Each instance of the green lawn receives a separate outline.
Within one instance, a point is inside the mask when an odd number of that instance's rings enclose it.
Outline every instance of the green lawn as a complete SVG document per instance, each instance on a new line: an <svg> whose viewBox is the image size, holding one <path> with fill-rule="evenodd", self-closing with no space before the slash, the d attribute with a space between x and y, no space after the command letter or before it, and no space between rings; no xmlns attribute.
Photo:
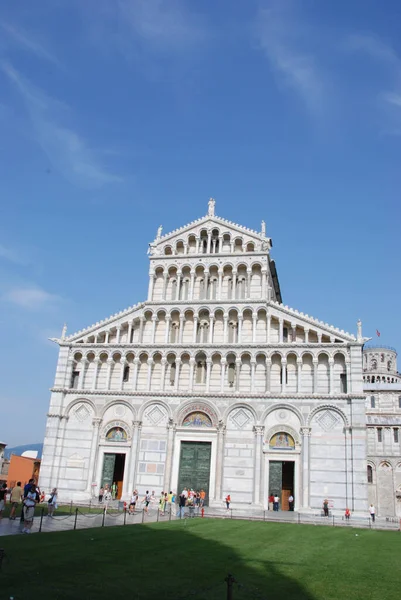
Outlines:
<svg viewBox="0 0 401 600"><path fill-rule="evenodd" d="M95 502L93 505L77 506L68 504L66 505L59 505L55 512L55 516L64 516L72 514L75 514L75 509L78 508L81 513L88 514L102 514L104 507ZM35 516L40 516L43 509L45 516L48 511L48 502L43 503L35 506ZM3 514L3 518L8 518L11 510L11 506L8 502L5 506ZM16 515L19 520L22 508L22 504L21 503L17 509ZM115 509L108 508L108 514L119 512Z"/></svg>
<svg viewBox="0 0 401 600"><path fill-rule="evenodd" d="M214 600L226 598L225 576L230 571L245 588L234 587L233 600L267 598L271 600L400 600L401 578L399 564L401 553L401 534L396 532L229 520L198 519L164 523L20 536L0 537L0 543L7 555L0 577L0 598L24 600L33 596L58 599L96 599L103 598L131 600L175 599Z"/></svg>

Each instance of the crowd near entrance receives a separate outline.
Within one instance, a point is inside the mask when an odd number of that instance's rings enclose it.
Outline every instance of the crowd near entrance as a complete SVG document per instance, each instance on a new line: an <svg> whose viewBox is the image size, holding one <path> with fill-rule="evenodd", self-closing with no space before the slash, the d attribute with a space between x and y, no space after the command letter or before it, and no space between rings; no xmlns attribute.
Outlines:
<svg viewBox="0 0 401 600"><path fill-rule="evenodd" d="M280 509L286 511L290 510L289 499L294 494L294 461L279 461L271 460L269 463L269 489L271 494L279 497L280 505Z"/></svg>
<svg viewBox="0 0 401 600"><path fill-rule="evenodd" d="M180 463L178 483L178 490L188 489L197 491L204 490L206 494L204 504L208 506L209 496L210 474L211 452L211 443L207 442L185 442L181 442L180 457Z"/></svg>
<svg viewBox="0 0 401 600"><path fill-rule="evenodd" d="M122 495L125 461L126 455L118 453L105 453L104 458L102 476L102 487L106 488L107 485L109 490L113 489L113 485L117 485L117 490L115 496L116 499L120 499Z"/></svg>

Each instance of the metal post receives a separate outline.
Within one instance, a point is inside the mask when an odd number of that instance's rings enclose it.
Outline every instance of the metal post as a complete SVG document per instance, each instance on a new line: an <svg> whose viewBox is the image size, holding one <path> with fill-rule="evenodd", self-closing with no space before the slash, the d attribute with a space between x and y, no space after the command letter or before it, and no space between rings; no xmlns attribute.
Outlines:
<svg viewBox="0 0 401 600"><path fill-rule="evenodd" d="M103 509L102 523L102 527L104 527L105 521L105 514L106 508Z"/></svg>
<svg viewBox="0 0 401 600"><path fill-rule="evenodd" d="M334 514L332 518L333 518L333 526L335 526L335 519Z"/></svg>
<svg viewBox="0 0 401 600"><path fill-rule="evenodd" d="M300 520L300 513L298 513L298 523L299 525L301 521Z"/></svg>
<svg viewBox="0 0 401 600"><path fill-rule="evenodd" d="M225 582L227 583L227 597L226 595L227 600L232 600L233 598L233 583L235 582L235 578L230 574L227 574L229 575L225 578Z"/></svg>
<svg viewBox="0 0 401 600"><path fill-rule="evenodd" d="M42 506L41 513L39 529L39 531L40 533L42 529L42 525L44 513L44 509Z"/></svg>
<svg viewBox="0 0 401 600"><path fill-rule="evenodd" d="M160 510L158 507L157 512L157 522L159 522L159 516Z"/></svg>
<svg viewBox="0 0 401 600"><path fill-rule="evenodd" d="M127 512L126 508L124 508L124 525L126 525L126 516Z"/></svg>
<svg viewBox="0 0 401 600"><path fill-rule="evenodd" d="M89 506L89 512L88 510L89 514L91 510L91 501L90 499Z"/></svg>
<svg viewBox="0 0 401 600"><path fill-rule="evenodd" d="M144 521L144 515L145 511L143 508L142 513L142 524Z"/></svg>
<svg viewBox="0 0 401 600"><path fill-rule="evenodd" d="M370 530L372 525L371 524L371 519L369 516L369 526Z"/></svg>
<svg viewBox="0 0 401 600"><path fill-rule="evenodd" d="M76 508L75 511L74 529L75 531L76 529L77 520L78 514L78 508Z"/></svg>
<svg viewBox="0 0 401 600"><path fill-rule="evenodd" d="M169 521L171 521L172 509L172 505L170 504L169 519Z"/></svg>
<svg viewBox="0 0 401 600"><path fill-rule="evenodd" d="M263 521L267 520L266 519L266 512L264 509L263 514Z"/></svg>
<svg viewBox="0 0 401 600"><path fill-rule="evenodd" d="M231 520L233 517L233 509L229 509L231 510Z"/></svg>
<svg viewBox="0 0 401 600"><path fill-rule="evenodd" d="M72 504L73 504L71 499L70 506L70 516L72 513Z"/></svg>

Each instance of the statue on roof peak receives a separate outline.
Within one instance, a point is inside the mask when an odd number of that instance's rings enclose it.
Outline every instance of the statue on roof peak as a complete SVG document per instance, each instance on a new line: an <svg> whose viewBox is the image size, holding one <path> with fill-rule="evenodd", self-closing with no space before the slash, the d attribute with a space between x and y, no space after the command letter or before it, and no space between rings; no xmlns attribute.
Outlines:
<svg viewBox="0 0 401 600"><path fill-rule="evenodd" d="M262 220L261 225L261 235L265 237L266 235L266 225L264 220Z"/></svg>
<svg viewBox="0 0 401 600"><path fill-rule="evenodd" d="M156 240L157 238L157 240L161 238L163 227L161 224L158 228L157 233Z"/></svg>
<svg viewBox="0 0 401 600"><path fill-rule="evenodd" d="M64 325L62 329L62 332L61 339L65 339L67 330L67 326L65 322Z"/></svg>
<svg viewBox="0 0 401 600"><path fill-rule="evenodd" d="M216 201L212 198L210 198L208 202L208 216L214 217L215 215L215 207Z"/></svg>

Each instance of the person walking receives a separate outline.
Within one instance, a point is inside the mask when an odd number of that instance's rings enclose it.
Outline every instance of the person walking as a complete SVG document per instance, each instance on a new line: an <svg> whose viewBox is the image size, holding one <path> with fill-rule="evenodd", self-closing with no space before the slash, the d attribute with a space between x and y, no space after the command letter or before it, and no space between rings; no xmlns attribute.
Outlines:
<svg viewBox="0 0 401 600"><path fill-rule="evenodd" d="M231 509L230 508L231 497L228 493L225 499L226 505L227 510Z"/></svg>
<svg viewBox="0 0 401 600"><path fill-rule="evenodd" d="M47 516L51 518L53 518L55 509L57 509L57 488L53 488L52 492L48 501L48 512Z"/></svg>
<svg viewBox="0 0 401 600"><path fill-rule="evenodd" d="M373 504L371 504L369 508L370 518L371 516L372 522L375 522L375 508Z"/></svg>
<svg viewBox="0 0 401 600"><path fill-rule="evenodd" d="M102 503L103 501L104 492L104 488L102 486L99 491L98 498L99 503Z"/></svg>
<svg viewBox="0 0 401 600"><path fill-rule="evenodd" d="M39 494L37 493L35 484L32 484L30 489L27 493L24 499L24 528L22 529L22 533L29 534L31 530L33 524L35 509L36 504L39 502Z"/></svg>
<svg viewBox="0 0 401 600"><path fill-rule="evenodd" d="M274 503L274 496L271 492L268 498L268 509L269 511L273 511Z"/></svg>
<svg viewBox="0 0 401 600"><path fill-rule="evenodd" d="M21 504L24 494L23 490L21 486L21 482L17 482L17 485L12 489L11 496L10 500L11 504L10 520L15 520L16 518L15 514L18 507Z"/></svg>
<svg viewBox="0 0 401 600"><path fill-rule="evenodd" d="M205 502L206 493L202 488L200 491L200 506L203 507Z"/></svg>
<svg viewBox="0 0 401 600"><path fill-rule="evenodd" d="M151 497L148 490L147 490L143 500L142 503L146 504L145 505L144 510L147 514L149 510L149 505L151 501Z"/></svg>
<svg viewBox="0 0 401 600"><path fill-rule="evenodd" d="M346 508L345 511L345 517L346 521L349 521L351 514L351 513L349 508Z"/></svg>
<svg viewBox="0 0 401 600"><path fill-rule="evenodd" d="M185 508L187 500L186 496L183 491L179 497L179 506L178 517L180 518L185 517Z"/></svg>
<svg viewBox="0 0 401 600"><path fill-rule="evenodd" d="M274 497L273 506L273 510L277 512L278 512L279 508L279 498L277 494Z"/></svg>
<svg viewBox="0 0 401 600"><path fill-rule="evenodd" d="M138 494L137 490L134 490L132 493L130 502L129 507L129 514L134 514L136 509L136 505L138 501Z"/></svg>
<svg viewBox="0 0 401 600"><path fill-rule="evenodd" d="M6 495L7 491L7 487L6 483L3 483L0 489L0 520L1 520L3 516L3 512L5 507Z"/></svg>
<svg viewBox="0 0 401 600"><path fill-rule="evenodd" d="M294 511L294 498L292 494L293 493L291 493L288 499L289 507L289 511Z"/></svg>
<svg viewBox="0 0 401 600"><path fill-rule="evenodd" d="M324 515L325 517L329 517L329 504L328 499L325 499L323 503L323 509Z"/></svg>

